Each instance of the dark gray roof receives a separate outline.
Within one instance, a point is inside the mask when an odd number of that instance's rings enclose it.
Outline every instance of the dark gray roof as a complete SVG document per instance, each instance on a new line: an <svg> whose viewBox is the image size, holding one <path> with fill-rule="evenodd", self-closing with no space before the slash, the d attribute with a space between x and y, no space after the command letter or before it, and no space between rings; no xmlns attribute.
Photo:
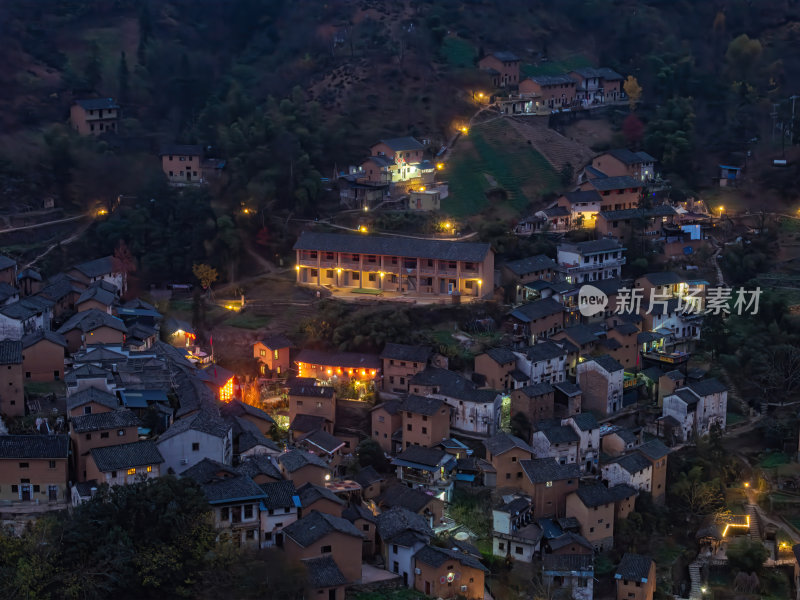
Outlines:
<svg viewBox="0 0 800 600"><path fill-rule="evenodd" d="M383 139L380 142L390 147L394 151L419 150L424 149L424 146L417 140L413 137L407 135L406 137Z"/></svg>
<svg viewBox="0 0 800 600"><path fill-rule="evenodd" d="M707 379L689 383L688 387L698 395L702 397L727 391L728 388L722 382L715 378Z"/></svg>
<svg viewBox="0 0 800 600"><path fill-rule="evenodd" d="M459 562L463 565L489 573L489 571L481 562L471 555L448 549L426 545L417 552L414 556L415 560L437 568L449 561L454 560Z"/></svg>
<svg viewBox="0 0 800 600"><path fill-rule="evenodd" d="M290 429L295 432L303 433L312 432L323 427L326 421L329 421L325 417L301 413L296 415L294 420L290 424Z"/></svg>
<svg viewBox="0 0 800 600"><path fill-rule="evenodd" d="M520 370L519 369L515 369L510 372L510 376L517 382L523 383L529 381L530 377Z"/></svg>
<svg viewBox="0 0 800 600"><path fill-rule="evenodd" d="M18 297L19 291L6 282L0 282L0 301L4 302L11 298Z"/></svg>
<svg viewBox="0 0 800 600"><path fill-rule="evenodd" d="M624 367L617 361L609 355L602 355L597 357L593 357L591 360L595 362L608 372L611 373L624 369Z"/></svg>
<svg viewBox="0 0 800 600"><path fill-rule="evenodd" d="M552 270L557 269L558 265L550 258L545 255L537 255L529 257L505 263L504 266L520 277L521 276L545 270Z"/></svg>
<svg viewBox="0 0 800 600"><path fill-rule="evenodd" d="M97 98L93 99L76 99L74 102L86 110L116 109L120 108L118 104L111 98Z"/></svg>
<svg viewBox="0 0 800 600"><path fill-rule="evenodd" d="M595 484L583 485L579 486L578 490L575 492L581 500L585 506L590 507L600 506L605 504L609 504L615 502L615 497L605 485L597 483Z"/></svg>
<svg viewBox="0 0 800 600"><path fill-rule="evenodd" d="M262 500L267 509L297 508L294 498L298 496L293 482L289 480L261 484L259 486L266 495L266 499Z"/></svg>
<svg viewBox="0 0 800 600"><path fill-rule="evenodd" d="M546 298L525 304L511 311L510 315L524 322L529 322L552 315L563 313L564 309L563 305L551 298Z"/></svg>
<svg viewBox="0 0 800 600"><path fill-rule="evenodd" d="M17 279L20 280L28 278L37 281L42 281L43 279L41 273L35 269L31 268L27 268L20 271L17 276Z"/></svg>
<svg viewBox="0 0 800 600"><path fill-rule="evenodd" d="M413 489L401 484L397 484L386 489L379 498L380 503L390 508L397 507L405 508L412 512L417 513L424 509L427 504L436 498L418 489Z"/></svg>
<svg viewBox="0 0 800 600"><path fill-rule="evenodd" d="M641 276L641 278L645 279L651 283L652 285L659 286L671 285L681 283L685 280L679 274L669 271L664 271L660 272L649 273Z"/></svg>
<svg viewBox="0 0 800 600"><path fill-rule="evenodd" d="M0 365L22 364L22 353L23 345L21 341L8 340L0 341Z"/></svg>
<svg viewBox="0 0 800 600"><path fill-rule="evenodd" d="M147 440L118 445L90 449L90 453L97 467L102 472L125 469L133 467L164 463L164 459L153 441Z"/></svg>
<svg viewBox="0 0 800 600"><path fill-rule="evenodd" d="M638 495L638 490L627 484L618 484L611 487L608 490L615 502L629 498Z"/></svg>
<svg viewBox="0 0 800 600"><path fill-rule="evenodd" d="M536 458L538 459L524 460L519 462L528 477L533 483L541 483L549 481L572 479L578 479L580 476L580 469L577 464L560 465L554 458Z"/></svg>
<svg viewBox="0 0 800 600"><path fill-rule="evenodd" d="M282 335L274 335L261 339L260 342L270 350L275 350L283 348L288 348L292 347L292 343L289 339Z"/></svg>
<svg viewBox="0 0 800 600"><path fill-rule="evenodd" d="M106 412L71 417L72 427L76 433L82 433L102 430L107 429L113 429L140 426L141 422L137 416L130 410L114 410Z"/></svg>
<svg viewBox="0 0 800 600"><path fill-rule="evenodd" d="M619 437L627 444L634 444L638 442L638 437L631 431L627 429L620 427L616 427L618 428L608 433L615 433Z"/></svg>
<svg viewBox="0 0 800 600"><path fill-rule="evenodd" d="M444 450L413 445L409 447L395 457L394 461L403 461L431 467L437 467L444 463L448 457L452 456Z"/></svg>
<svg viewBox="0 0 800 600"><path fill-rule="evenodd" d="M598 340L598 327L583 324L579 324L564 329L562 334L567 336L574 342L580 346L593 342Z"/></svg>
<svg viewBox="0 0 800 600"><path fill-rule="evenodd" d="M688 388L681 388L673 393L686 403L688 407L694 406L699 402L700 398Z"/></svg>
<svg viewBox="0 0 800 600"><path fill-rule="evenodd" d="M426 346L422 346L392 343L387 343L384 348L380 356L381 359L391 359L410 362L426 363L431 354L431 349Z"/></svg>
<svg viewBox="0 0 800 600"><path fill-rule="evenodd" d="M608 191L622 189L630 189L641 188L643 183L628 175L619 176L591 179L587 181L599 191Z"/></svg>
<svg viewBox="0 0 800 600"><path fill-rule="evenodd" d="M43 304L47 300L42 297L30 296L9 304L3 305L0 309L0 313L12 319L20 321L24 320L43 313L48 307Z"/></svg>
<svg viewBox="0 0 800 600"><path fill-rule="evenodd" d="M551 218L561 216L566 216L570 215L570 211L565 207L559 205L540 211L545 217Z"/></svg>
<svg viewBox="0 0 800 600"><path fill-rule="evenodd" d="M597 68L589 67L585 67L572 70L583 78L600 78L611 81L614 80L620 80L624 79L622 75L611 69L606 67Z"/></svg>
<svg viewBox="0 0 800 600"><path fill-rule="evenodd" d="M261 454L255 454L255 455L243 457L241 463L236 467L236 471L253 478L261 474L266 475L277 480L283 479L279 470L269 455Z"/></svg>
<svg viewBox="0 0 800 600"><path fill-rule="evenodd" d="M90 278L100 277L109 274L114 273L116 270L114 266L114 258L110 255L82 263L74 266L73 268L86 276Z"/></svg>
<svg viewBox="0 0 800 600"><path fill-rule="evenodd" d="M519 514L527 511L531 509L531 503L530 499L523 497L516 497L510 501L499 506L495 510L513 515Z"/></svg>
<svg viewBox="0 0 800 600"><path fill-rule="evenodd" d="M550 340L545 340L528 347L524 351L524 353L531 362L539 362L545 360L550 360L555 358L559 358L566 355L568 353L562 347Z"/></svg>
<svg viewBox="0 0 800 600"><path fill-rule="evenodd" d="M442 399L436 398L424 397L417 395L409 395L403 402L400 409L407 412L429 416L436 415L445 403Z"/></svg>
<svg viewBox="0 0 800 600"><path fill-rule="evenodd" d="M530 398L536 397L554 392L554 389L552 385L546 382L539 383L533 384L524 387L518 390L526 396Z"/></svg>
<svg viewBox="0 0 800 600"><path fill-rule="evenodd" d="M84 333L88 333L102 327L108 327L123 332L128 331L122 320L97 309L90 309L77 313L72 317L56 331L60 334L65 334L74 329L79 329Z"/></svg>
<svg viewBox="0 0 800 600"><path fill-rule="evenodd" d="M618 251L626 249L617 241L610 238L603 238L598 240L592 240L574 243L563 243L558 246L559 249L563 249L569 251L578 252L584 256L614 251Z"/></svg>
<svg viewBox="0 0 800 600"><path fill-rule="evenodd" d="M348 352L330 352L315 350L304 349L299 352L294 362L301 363L318 365L335 366L345 368L352 368L377 369L381 367L380 359L375 355L371 354Z"/></svg>
<svg viewBox="0 0 800 600"><path fill-rule="evenodd" d="M559 75L538 75L530 77L529 79L543 86L569 84L576 85L576 80L565 74L561 74Z"/></svg>
<svg viewBox="0 0 800 600"><path fill-rule="evenodd" d="M67 410L71 410L82 405L93 402L107 407L113 409L117 409L119 405L116 396L106 391L93 387L89 387L83 389L68 396L66 402L67 406Z"/></svg>
<svg viewBox="0 0 800 600"><path fill-rule="evenodd" d="M197 431L219 438L225 438L231 430L231 425L209 411L202 410L197 413L183 418L176 421L163 433L159 437L158 441L160 442L190 430Z"/></svg>
<svg viewBox="0 0 800 600"><path fill-rule="evenodd" d="M620 323L613 328L614 330L618 331L624 335L630 335L639 333L639 328L632 323L624 322L625 323Z"/></svg>
<svg viewBox="0 0 800 600"><path fill-rule="evenodd" d="M214 504L247 500L263 500L265 496L265 492L249 477L242 475L232 477L228 477L207 481L200 484L209 503Z"/></svg>
<svg viewBox="0 0 800 600"><path fill-rule="evenodd" d="M384 480L385 478L376 471L373 466L369 465L369 466L361 468L357 474L352 478L364 488L373 484Z"/></svg>
<svg viewBox="0 0 800 600"><path fill-rule="evenodd" d="M615 579L620 579L638 582L647 582L650 573L650 569L654 561L649 557L641 555L629 553L625 553L619 565L616 570Z"/></svg>
<svg viewBox="0 0 800 600"><path fill-rule="evenodd" d="M65 434L57 435L0 435L0 459L52 459L67 458L69 454L69 436Z"/></svg>
<svg viewBox="0 0 800 600"><path fill-rule="evenodd" d="M299 497L303 508L308 508L311 504L324 499L340 505L345 505L345 501L340 498L331 491L326 488L315 485L311 483L307 483L296 490Z"/></svg>
<svg viewBox="0 0 800 600"><path fill-rule="evenodd" d="M579 386L574 383L567 381L562 382L553 384L553 387L557 390L568 396L572 396L580 394L581 390Z"/></svg>
<svg viewBox="0 0 800 600"><path fill-rule="evenodd" d="M657 460L664 457L670 453L670 449L658 439L653 439L639 446L637 450L652 460Z"/></svg>
<svg viewBox="0 0 800 600"><path fill-rule="evenodd" d="M588 431L599 428L599 424L593 414L589 412L583 412L570 416L581 431Z"/></svg>
<svg viewBox="0 0 800 600"><path fill-rule="evenodd" d="M0 270L4 270L16 266L17 262L13 259L4 255L0 255Z"/></svg>
<svg viewBox="0 0 800 600"><path fill-rule="evenodd" d="M573 544L579 545L590 550L594 550L592 544L584 537L578 534L571 532L567 532L560 536L550 540L548 543L550 547L554 551Z"/></svg>
<svg viewBox="0 0 800 600"><path fill-rule="evenodd" d="M398 505L390 508L377 516L377 532L384 541L394 541L398 535L408 532L412 532L418 535L422 541L428 541L434 534L426 518L414 511Z"/></svg>
<svg viewBox="0 0 800 600"><path fill-rule="evenodd" d="M346 507L342 513L342 517L353 523L357 520L360 519L366 520L373 523L377 523L377 517L368 509L363 504L351 503Z"/></svg>
<svg viewBox="0 0 800 600"><path fill-rule="evenodd" d="M499 456L514 448L518 448L531 454L534 452L529 445L523 440L511 434L503 432L499 432L484 441L484 445L491 454L495 456Z"/></svg>
<svg viewBox="0 0 800 600"><path fill-rule="evenodd" d="M91 286L82 292L78 299L76 301L76 305L77 305L90 300L94 300L106 306L110 306L115 302L116 298L115 294L106 290L99 286Z"/></svg>
<svg viewBox="0 0 800 600"><path fill-rule="evenodd" d="M573 443L577 443L581 440L576 432L570 426L559 426L555 427L542 428L541 432L551 444Z"/></svg>
<svg viewBox="0 0 800 600"><path fill-rule="evenodd" d="M333 588L345 585L349 582L339 569L331 554L323 557L301 559L308 573L308 580L309 586L313 589Z"/></svg>
<svg viewBox="0 0 800 600"><path fill-rule="evenodd" d="M412 258L428 258L442 260L481 262L485 259L491 248L489 244L470 242L453 242L441 240L425 240L406 238L307 232L303 232L294 246L293 250L310 250L379 255L401 256Z"/></svg>
<svg viewBox="0 0 800 600"><path fill-rule="evenodd" d="M329 454L334 452L345 444L343 441L322 429L318 429L307 434L297 442L305 442Z"/></svg>
<svg viewBox="0 0 800 600"><path fill-rule="evenodd" d="M516 356L509 348L490 348L484 353L487 355L495 362L500 365L503 365L516 362Z"/></svg>
<svg viewBox="0 0 800 600"><path fill-rule="evenodd" d="M203 152L202 150L202 146L198 145L189 145L169 144L163 146L160 152L160 156L169 155L201 156Z"/></svg>
<svg viewBox="0 0 800 600"><path fill-rule="evenodd" d="M672 370L664 374L669 378L674 381L685 379L686 376L681 371L677 370Z"/></svg>
<svg viewBox="0 0 800 600"><path fill-rule="evenodd" d="M441 390L446 390L450 392L457 389L466 389L475 390L476 387L474 383L455 372L440 368L430 366L425 369L413 375L409 382L412 385L418 385L432 387L437 387Z"/></svg>
<svg viewBox="0 0 800 600"><path fill-rule="evenodd" d="M493 56L499 60L505 62L515 62L520 60L520 58L512 52L508 51L496 51L491 53L491 56Z"/></svg>
<svg viewBox="0 0 800 600"><path fill-rule="evenodd" d="M562 573L563 574L572 574L580 572L585 573L589 573L593 572L593 554L548 554L543 557L543 571L550 574Z"/></svg>
<svg viewBox="0 0 800 600"><path fill-rule="evenodd" d="M624 148L622 149L612 149L607 152L609 154L618 160L628 165L642 164L655 162L655 159L651 156L644 152L634 152Z"/></svg>
<svg viewBox="0 0 800 600"><path fill-rule="evenodd" d="M589 203L593 204L602 202L602 198L596 190L578 190L564 193L563 195L570 204Z"/></svg>
<svg viewBox="0 0 800 600"><path fill-rule="evenodd" d="M614 462L618 463L621 467L631 474L633 474L646 469L651 468L651 462L643 455L633 451L632 453L624 455L616 459Z"/></svg>
<svg viewBox="0 0 800 600"><path fill-rule="evenodd" d="M402 401L395 399L389 399L373 407L370 412L380 408L384 410L391 415L397 414L402 408Z"/></svg>
<svg viewBox="0 0 800 600"><path fill-rule="evenodd" d="M324 469L329 470L329 465L323 460L316 455L310 452L294 449L280 455L278 458L279 463L290 473L294 472L305 466L310 465L316 466Z"/></svg>
<svg viewBox="0 0 800 600"><path fill-rule="evenodd" d="M284 528L283 532L304 548L320 540L331 533L336 532L363 539L361 532L351 523L345 519L314 510L307 515Z"/></svg>
<svg viewBox="0 0 800 600"><path fill-rule="evenodd" d="M274 423L274 420L264 411L254 406L245 403L237 399L235 399L230 402L222 404L220 408L220 413L224 416L242 416L246 415L254 417L269 423Z"/></svg>

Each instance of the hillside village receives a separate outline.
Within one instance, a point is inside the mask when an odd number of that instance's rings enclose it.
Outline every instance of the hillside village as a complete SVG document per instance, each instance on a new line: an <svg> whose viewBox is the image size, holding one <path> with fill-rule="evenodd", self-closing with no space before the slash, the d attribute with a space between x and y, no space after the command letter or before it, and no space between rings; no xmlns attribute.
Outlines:
<svg viewBox="0 0 800 600"><path fill-rule="evenodd" d="M544 49L471 46L454 30L440 30L442 47L467 53L449 81L437 66L435 84L455 94L437 126L421 125L423 109L398 95L395 104L421 120L404 128L382 121L388 108L372 93L347 127L321 135L321 110L341 111L352 69L377 74L379 61L356 60L356 29L366 46L382 43L367 27L385 19L373 0L358 6L364 20L317 32L332 57L349 53L350 63L279 100L270 95L260 116L241 117L255 105L233 84L226 113L219 103L190 109L191 76L169 92L183 103L169 109L171 126L148 132L133 116L145 111L129 90L126 52L121 53L117 90L95 83L49 99L64 113L56 126L75 156L47 137L52 165L97 160L85 177L116 191L110 195L69 174L56 182L65 194L7 214L0 254L0 547L0 585L21 597L261 597L338 600L562 600L746 600L800 597L800 457L798 391L797 211L751 195L765 178L778 185L791 174L793 150L750 152L758 137L720 143L697 174L680 146L696 117L671 106L648 106L651 121L666 129L659 154L643 142L642 86L652 75L599 51L595 60L550 60ZM423 9L411 4L395 20L393 65L426 52L413 30ZM137 66L146 64L149 8L139 14ZM118 157L129 158L137 195L115 181ZM741 105L756 106L742 66ZM67 210L66 194L81 195L81 211ZM73 572L53 567L68 549ZM381 128L371 142L351 151L376 124ZM103 540L95 549L70 526ZM114 566L87 564L103 553ZM147 552L129 551L145 537Z"/></svg>

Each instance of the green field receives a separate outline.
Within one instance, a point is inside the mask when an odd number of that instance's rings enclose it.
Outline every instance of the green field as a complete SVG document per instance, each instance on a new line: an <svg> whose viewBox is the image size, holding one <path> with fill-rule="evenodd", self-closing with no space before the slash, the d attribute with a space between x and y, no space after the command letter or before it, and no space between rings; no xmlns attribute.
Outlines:
<svg viewBox="0 0 800 600"><path fill-rule="evenodd" d="M561 60L548 62L538 65L524 64L521 65L522 76L529 77L539 75L556 75L568 73L574 69L593 66L590 60L580 53L575 55Z"/></svg>
<svg viewBox="0 0 800 600"><path fill-rule="evenodd" d="M449 196L442 203L443 212L458 217L463 217L478 214L489 205L485 193L491 186L485 175L490 175L508 194L507 204L516 213L521 213L540 195L556 191L560 185L559 177L545 158L524 141L504 119L498 119L486 124L474 126L469 133L454 150L448 166Z"/></svg>
<svg viewBox="0 0 800 600"><path fill-rule="evenodd" d="M270 317L266 316L261 316L248 312L243 313L237 313L233 316L225 320L223 324L230 326L245 329L256 330L264 327L270 322Z"/></svg>
<svg viewBox="0 0 800 600"><path fill-rule="evenodd" d="M477 50L471 43L463 39L453 36L449 36L443 39L440 51L444 59L450 66L458 68L470 68L474 66L474 62L477 55Z"/></svg>

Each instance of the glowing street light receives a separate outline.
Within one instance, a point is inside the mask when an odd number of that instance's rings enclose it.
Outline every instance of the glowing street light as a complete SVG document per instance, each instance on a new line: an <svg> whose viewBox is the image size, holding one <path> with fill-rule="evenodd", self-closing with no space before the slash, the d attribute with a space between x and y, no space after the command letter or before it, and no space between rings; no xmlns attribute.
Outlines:
<svg viewBox="0 0 800 600"><path fill-rule="evenodd" d="M441 162L436 164L436 169L439 170L443 170L445 165ZM797 210L800 212L800 209Z"/></svg>
<svg viewBox="0 0 800 600"><path fill-rule="evenodd" d="M720 214L720 218L721 217L724 211L725 207L722 205L721 204L718 208Z"/></svg>
<svg viewBox="0 0 800 600"><path fill-rule="evenodd" d="M367 227L363 225L361 225L358 230L362 233L367 233Z"/></svg>
<svg viewBox="0 0 800 600"><path fill-rule="evenodd" d="M749 488L750 484L749 482L744 482L744 486L745 488Z"/></svg>
<svg viewBox="0 0 800 600"><path fill-rule="evenodd" d="M466 126L462 126L460 129L461 132L466 135L468 132L468 127Z"/></svg>

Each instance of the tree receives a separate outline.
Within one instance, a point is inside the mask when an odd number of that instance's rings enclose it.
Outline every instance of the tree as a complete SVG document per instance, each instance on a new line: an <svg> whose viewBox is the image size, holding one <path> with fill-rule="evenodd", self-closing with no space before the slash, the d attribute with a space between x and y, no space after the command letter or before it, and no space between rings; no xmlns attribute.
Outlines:
<svg viewBox="0 0 800 600"><path fill-rule="evenodd" d="M200 282L201 285L204 290L210 290L210 286L218 279L218 273L216 269L206 264L193 264L192 271L195 276Z"/></svg>
<svg viewBox="0 0 800 600"><path fill-rule="evenodd" d="M86 85L93 90L99 86L102 78L102 64L100 58L100 48L98 42L95 40L91 40L89 56L85 71L85 75Z"/></svg>
<svg viewBox="0 0 800 600"><path fill-rule="evenodd" d="M629 114L624 120L622 126L622 132L627 145L631 147L638 147L642 140L644 135L644 126L641 120L634 114Z"/></svg>
<svg viewBox="0 0 800 600"><path fill-rule="evenodd" d="M734 75L734 78L743 81L748 81L751 73L761 57L763 51L763 47L758 39L752 39L746 34L741 34L730 42L726 51L725 58L728 65Z"/></svg>
<svg viewBox="0 0 800 600"><path fill-rule="evenodd" d="M747 538L741 538L728 546L727 553L729 564L734 569L748 573L761 573L764 563L769 556L769 551L760 541Z"/></svg>
<svg viewBox="0 0 800 600"><path fill-rule="evenodd" d="M380 445L374 440L370 438L366 438L359 443L356 449L356 453L360 467L372 466L380 472L385 472L388 468L389 464Z"/></svg>
<svg viewBox="0 0 800 600"><path fill-rule="evenodd" d="M628 97L631 112L635 111L637 103L640 101L642 94L642 89L637 79L633 76L629 75L623 84L623 88Z"/></svg>
<svg viewBox="0 0 800 600"><path fill-rule="evenodd" d="M119 101L123 103L128 100L129 86L129 72L125 52L121 51L118 69L118 93Z"/></svg>
<svg viewBox="0 0 800 600"><path fill-rule="evenodd" d="M531 423L526 414L522 412L517 412L510 418L510 429L512 434L526 441L529 441L531 436Z"/></svg>

